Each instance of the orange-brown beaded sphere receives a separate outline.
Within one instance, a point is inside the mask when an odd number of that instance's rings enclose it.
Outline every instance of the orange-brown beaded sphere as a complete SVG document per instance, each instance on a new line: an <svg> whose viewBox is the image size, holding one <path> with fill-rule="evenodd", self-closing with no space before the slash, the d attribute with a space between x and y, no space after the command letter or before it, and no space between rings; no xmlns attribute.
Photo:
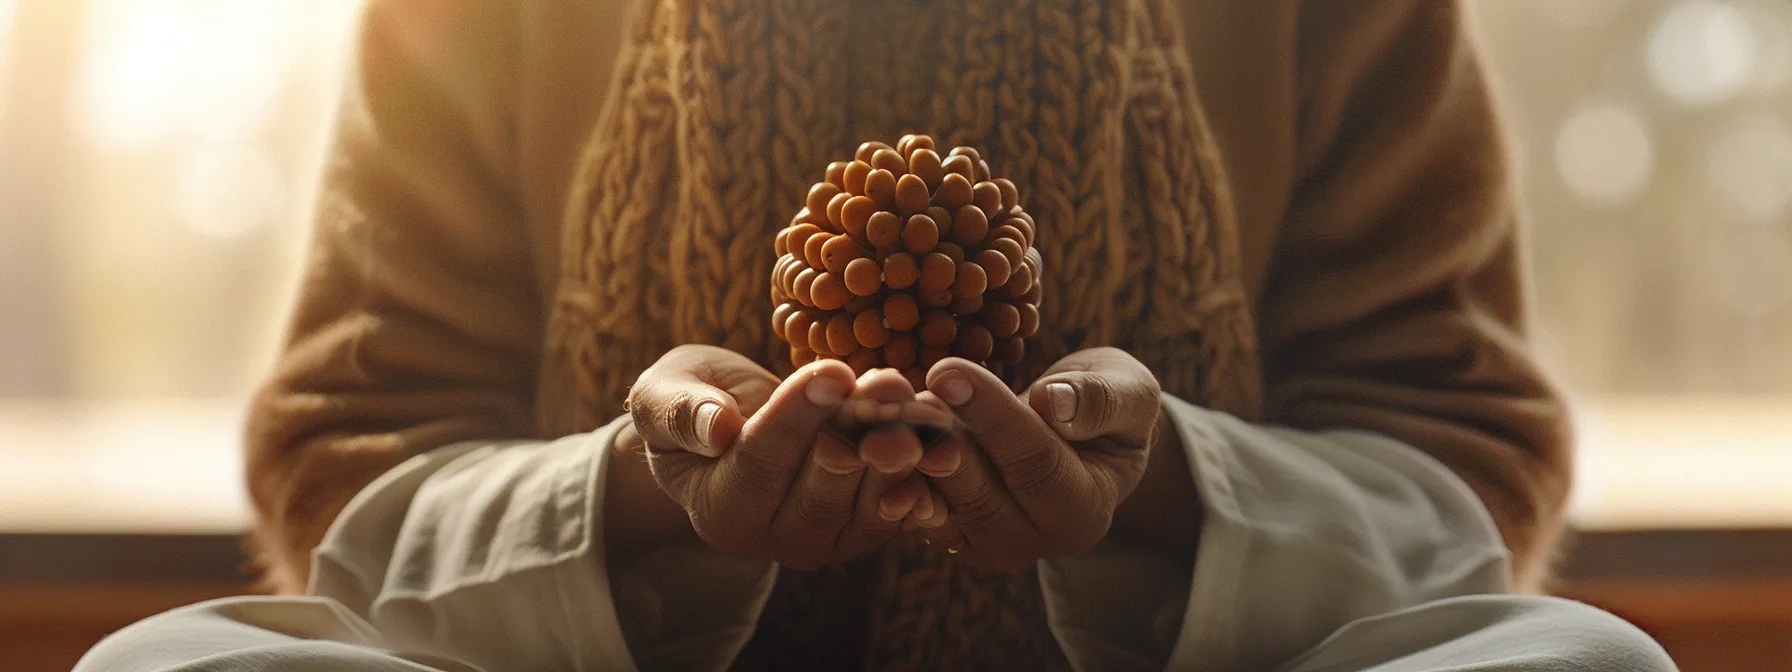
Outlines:
<svg viewBox="0 0 1792 672"><path fill-rule="evenodd" d="M942 156L929 135L906 135L893 147L877 141L861 144L853 160L828 165L824 181L810 187L804 206L776 239L771 285L774 333L790 343L790 361L799 366L823 357L847 361L859 374L879 366L899 369L912 381L922 381L925 368L947 354L993 366L1022 360L1026 341L1038 327L1040 256L1033 246L1036 224L1019 205L1019 190L1010 180L992 177L989 167L976 149L957 146Z"/></svg>

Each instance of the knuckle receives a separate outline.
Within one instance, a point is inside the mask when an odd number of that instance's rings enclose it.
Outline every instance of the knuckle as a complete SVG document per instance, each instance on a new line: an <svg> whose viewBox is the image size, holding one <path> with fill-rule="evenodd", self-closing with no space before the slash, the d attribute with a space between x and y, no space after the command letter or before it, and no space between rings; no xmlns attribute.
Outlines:
<svg viewBox="0 0 1792 672"><path fill-rule="evenodd" d="M1043 493L1055 487L1060 480L1064 467L1064 463L1057 451L1047 447L1043 449L1026 451L1017 456L1013 456L999 465L1005 483L1011 492L1020 497L1029 497Z"/></svg>
<svg viewBox="0 0 1792 672"><path fill-rule="evenodd" d="M755 497L781 498L788 487L789 467L772 461L754 451L733 450L726 457L730 458L731 475L745 494Z"/></svg>
<svg viewBox="0 0 1792 672"><path fill-rule="evenodd" d="M796 509L797 518L807 527L823 530L836 530L845 526L852 519L854 512L854 503L846 499L836 499L814 496L802 496L798 498Z"/></svg>
<svg viewBox="0 0 1792 672"><path fill-rule="evenodd" d="M950 506L950 516L962 528L968 530L981 530L991 528L1001 517L1003 507L997 491L990 485L984 484L955 505Z"/></svg>

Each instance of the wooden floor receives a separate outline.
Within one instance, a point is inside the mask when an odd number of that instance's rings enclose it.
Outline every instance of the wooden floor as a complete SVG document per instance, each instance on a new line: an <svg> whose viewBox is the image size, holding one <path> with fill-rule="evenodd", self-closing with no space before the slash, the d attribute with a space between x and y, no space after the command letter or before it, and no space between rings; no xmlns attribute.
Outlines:
<svg viewBox="0 0 1792 672"><path fill-rule="evenodd" d="M1784 672L1792 669L1792 530L1604 533L1582 536L1562 566L1558 594L1598 605L1631 620L1662 642L1685 672ZM0 670L8 672L67 671L87 648L105 635L143 617L189 603L249 591L237 539L219 536L182 537L0 535Z"/></svg>

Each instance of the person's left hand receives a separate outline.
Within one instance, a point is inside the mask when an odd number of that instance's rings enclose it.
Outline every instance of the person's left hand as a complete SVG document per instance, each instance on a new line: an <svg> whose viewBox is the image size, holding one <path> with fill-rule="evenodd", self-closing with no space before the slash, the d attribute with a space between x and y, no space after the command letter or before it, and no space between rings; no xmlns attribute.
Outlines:
<svg viewBox="0 0 1792 672"><path fill-rule="evenodd" d="M1159 384L1149 369L1125 352L1110 347L1078 351L1060 360L1032 384L1022 400L991 372L965 359L947 358L928 371L928 393L953 409L962 427L928 451L916 468L927 475L950 511L949 522L937 528L921 530L926 537L962 553L964 560L974 566L1005 571L1021 571L1039 559L1085 552L1106 536L1117 508L1141 481L1160 412Z"/></svg>

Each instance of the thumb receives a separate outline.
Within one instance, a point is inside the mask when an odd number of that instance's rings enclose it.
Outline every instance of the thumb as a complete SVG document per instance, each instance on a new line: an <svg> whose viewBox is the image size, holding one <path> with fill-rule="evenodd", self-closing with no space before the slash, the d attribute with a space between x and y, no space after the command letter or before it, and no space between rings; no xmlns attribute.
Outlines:
<svg viewBox="0 0 1792 672"><path fill-rule="evenodd" d="M1097 348L1076 352L1064 358L1030 387L1028 398L1030 407L1054 428L1065 441L1077 442L1102 437L1109 437L1130 445L1147 445L1157 422L1161 404L1159 384L1149 370L1130 355L1113 348Z"/></svg>
<svg viewBox="0 0 1792 672"><path fill-rule="evenodd" d="M745 421L738 401L727 387L739 387L731 378L753 378L754 364L739 355L715 348L682 347L673 350L642 374L630 391L627 404L635 428L647 444L659 450L679 450L717 458L733 444Z"/></svg>

